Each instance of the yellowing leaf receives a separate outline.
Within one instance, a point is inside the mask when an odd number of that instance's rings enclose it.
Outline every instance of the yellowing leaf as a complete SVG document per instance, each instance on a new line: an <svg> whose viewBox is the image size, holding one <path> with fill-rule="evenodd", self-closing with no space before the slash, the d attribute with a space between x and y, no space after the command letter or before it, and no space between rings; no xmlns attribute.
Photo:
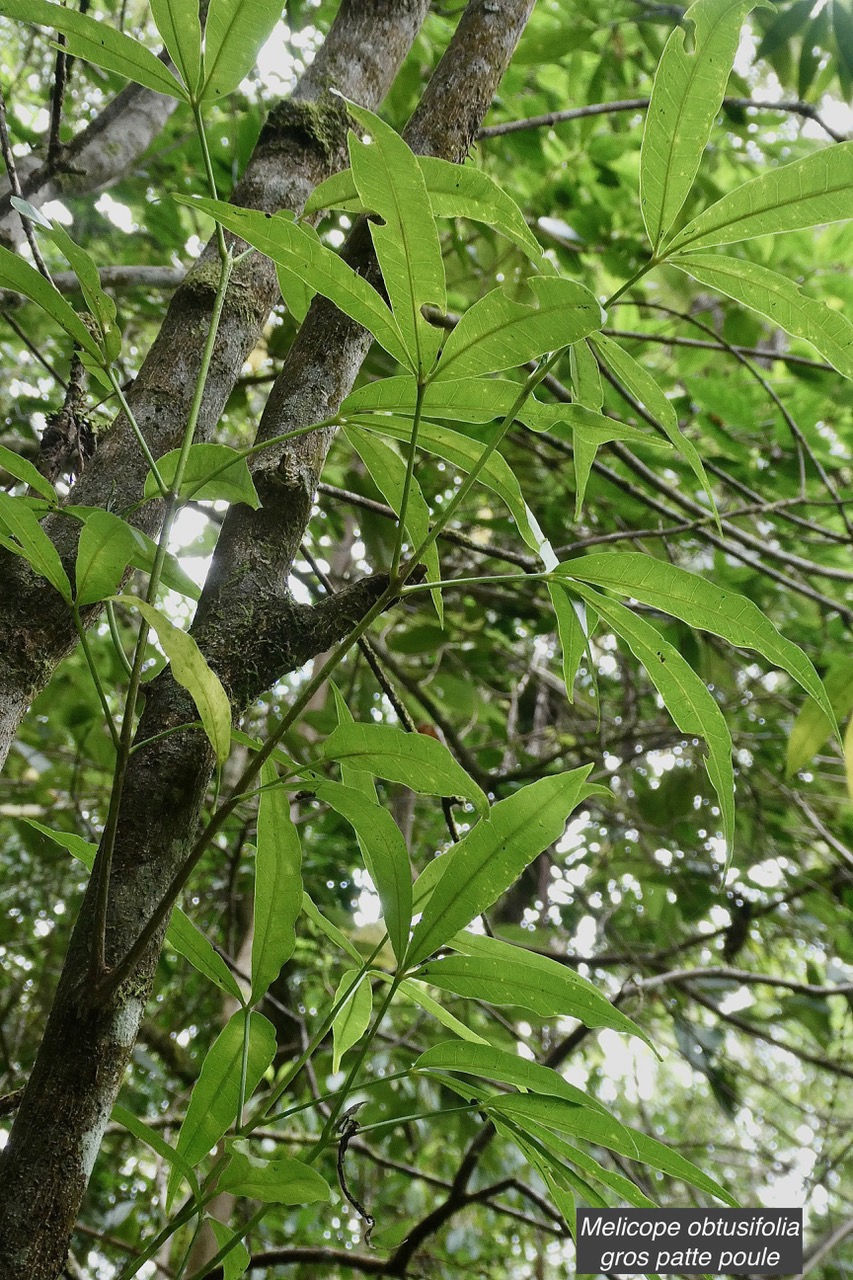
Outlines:
<svg viewBox="0 0 853 1280"><path fill-rule="evenodd" d="M346 997L333 1022L333 1055L332 1072L338 1073L343 1055L359 1041L369 1025L372 1012L372 990L369 978L359 970L350 970L344 974L335 993L334 1004Z"/></svg>
<svg viewBox="0 0 853 1280"><path fill-rule="evenodd" d="M231 710L227 695L219 679L207 663L192 636L178 628L155 607L132 595L117 595L111 599L137 610L156 634L163 650L170 662L173 676L192 696L206 733L215 751L217 760L221 764L229 757L231 738Z"/></svg>

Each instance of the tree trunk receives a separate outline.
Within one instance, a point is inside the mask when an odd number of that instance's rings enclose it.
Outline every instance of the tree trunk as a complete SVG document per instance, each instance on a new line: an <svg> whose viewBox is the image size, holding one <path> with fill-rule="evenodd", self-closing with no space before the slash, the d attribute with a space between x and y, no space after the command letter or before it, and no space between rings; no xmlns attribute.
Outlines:
<svg viewBox="0 0 853 1280"><path fill-rule="evenodd" d="M0 1271L3 1280L54 1280L64 1261L69 1237L150 991L164 929L160 928L134 971L102 1006L94 1000L89 979L94 944L94 876L77 922L44 1039L8 1145L0 1161L0 1233L6 1252ZM257 512L234 506L226 518L192 632L226 687L236 715L271 684L325 649L361 619L385 588L380 574L312 607L296 605L288 593L288 577L301 541L332 433L319 431L263 456L254 473L263 505ZM214 763L209 743L199 730L186 730L134 751L126 777L113 859L106 939L106 962L112 967L125 957L183 865L193 840ZM405 134L413 149L461 162L466 155L531 10L534 0L472 0ZM350 389L370 343L370 336L324 301L316 299L275 385L260 425L260 440L317 421L335 410ZM196 718L193 703L166 670L147 688L145 708L136 733L137 744ZM355 228L348 256L368 275L376 272L364 223ZM371 38L386 74L390 72L387 24L376 19ZM153 385L149 377L145 386L162 412L168 384ZM413 36L413 5L407 5L406 31ZM360 14L389 5L353 4ZM137 467L133 485L141 488L145 467ZM145 430L159 430L153 416L144 421ZM103 463L93 487L105 484ZM219 412L208 406L208 429ZM225 357L232 358L232 340L226 340ZM232 325L240 308L232 305Z"/></svg>

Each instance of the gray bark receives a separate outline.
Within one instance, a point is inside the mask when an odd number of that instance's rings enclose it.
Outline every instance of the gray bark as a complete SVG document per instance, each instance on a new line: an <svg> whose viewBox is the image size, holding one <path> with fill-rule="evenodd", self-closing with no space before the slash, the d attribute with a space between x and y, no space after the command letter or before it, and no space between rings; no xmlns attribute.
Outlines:
<svg viewBox="0 0 853 1280"><path fill-rule="evenodd" d="M94 1001L87 980L93 947L93 894L91 885L75 929L44 1039L7 1148L0 1160L0 1237L9 1242L0 1275L5 1280L53 1280L63 1260L66 1244L151 988L163 930L154 937L135 971L103 1006ZM255 476L263 504L257 513L239 505L228 513L192 631L228 691L236 714L274 681L324 650L366 613L386 585L379 574L312 608L293 604L287 580L310 515L311 505L331 434L314 433L256 463ZM134 752L127 773L114 855L106 936L108 965L120 963L154 912L190 849L214 763L210 747L200 731L183 731ZM534 0L472 0L406 134L415 149L459 161L465 157L532 7ZM263 416L259 438L313 423L335 409L349 390L371 341L368 335L324 301L316 301L292 349ZM137 743L195 718L193 706L167 669L148 688ZM364 225L355 232L348 256L366 274L376 273ZM381 48L383 65L388 63L387 37Z"/></svg>
<svg viewBox="0 0 853 1280"><path fill-rule="evenodd" d="M123 291L134 288L170 291L175 289L184 279L186 272L183 267L150 265L146 264L134 265L119 265L99 268L100 285L106 290ZM73 272L53 272L52 276L53 282L59 291L65 293L78 293L80 289L79 282ZM5 290L0 293L0 305L11 305L20 300L21 295Z"/></svg>

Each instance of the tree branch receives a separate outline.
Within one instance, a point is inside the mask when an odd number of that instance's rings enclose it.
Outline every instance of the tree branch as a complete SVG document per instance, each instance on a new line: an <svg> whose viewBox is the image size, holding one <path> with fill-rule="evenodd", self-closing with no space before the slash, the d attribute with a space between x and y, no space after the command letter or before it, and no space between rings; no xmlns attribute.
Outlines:
<svg viewBox="0 0 853 1280"><path fill-rule="evenodd" d="M542 114L537 116L491 125L480 130L478 136L480 140L538 128L550 128L565 122L597 116L647 110L650 101L648 97L593 104ZM731 109L748 109L797 115L816 123L836 142L847 141L846 136L832 129L825 121L813 105L800 100L775 102L735 97L726 97L722 106Z"/></svg>
<svg viewBox="0 0 853 1280"><path fill-rule="evenodd" d="M22 196L37 207L55 198L81 196L101 189L115 182L131 169L161 131L178 105L176 100L136 84L128 84L106 108L60 152L61 164L56 166L55 158L41 165L32 154L20 163ZM10 191L0 196L0 241L13 248L23 237L16 224L17 216L10 202Z"/></svg>

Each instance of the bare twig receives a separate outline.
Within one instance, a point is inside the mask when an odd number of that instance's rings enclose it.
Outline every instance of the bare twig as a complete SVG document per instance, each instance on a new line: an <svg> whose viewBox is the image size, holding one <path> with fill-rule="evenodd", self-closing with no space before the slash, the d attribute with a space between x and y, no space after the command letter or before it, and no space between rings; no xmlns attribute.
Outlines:
<svg viewBox="0 0 853 1280"><path fill-rule="evenodd" d="M620 100L609 103L596 103L488 126L480 130L478 137L484 139L539 128L549 128L565 122L597 116L644 110L648 108L649 97ZM817 123L836 143L847 140L845 135L839 133L826 123L813 105L799 100L774 102L745 98L732 97L724 99L724 107L732 109L749 109L794 114Z"/></svg>
<svg viewBox="0 0 853 1280"><path fill-rule="evenodd" d="M8 128L5 99L0 89L0 150L4 161L11 190L16 197L22 198L22 190L18 176ZM51 277L38 246L31 221L22 214L19 214L21 223L37 267L46 280L51 281Z"/></svg>

